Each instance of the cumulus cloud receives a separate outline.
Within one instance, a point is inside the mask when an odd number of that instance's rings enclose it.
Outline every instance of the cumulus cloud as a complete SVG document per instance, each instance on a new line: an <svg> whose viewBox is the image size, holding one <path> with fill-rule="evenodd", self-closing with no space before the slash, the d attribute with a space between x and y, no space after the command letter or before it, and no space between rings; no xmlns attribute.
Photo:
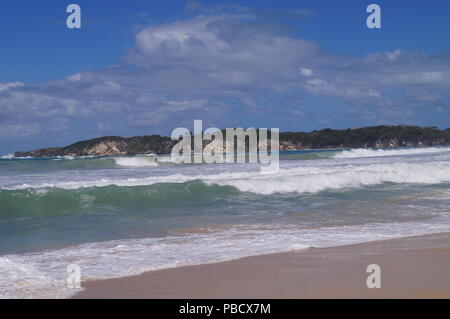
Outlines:
<svg viewBox="0 0 450 319"><path fill-rule="evenodd" d="M291 38L277 33L276 27L269 24L263 25L255 24L255 16L248 14L233 15L223 14L222 15L202 16L193 19L147 28L138 33L136 37L136 46L128 58L128 61L152 72L157 78L161 78L172 83L181 90L194 90L199 93L211 95L236 94L235 90L275 89L297 79L298 75L295 66L301 61L305 62L318 53L319 46L312 42Z"/></svg>

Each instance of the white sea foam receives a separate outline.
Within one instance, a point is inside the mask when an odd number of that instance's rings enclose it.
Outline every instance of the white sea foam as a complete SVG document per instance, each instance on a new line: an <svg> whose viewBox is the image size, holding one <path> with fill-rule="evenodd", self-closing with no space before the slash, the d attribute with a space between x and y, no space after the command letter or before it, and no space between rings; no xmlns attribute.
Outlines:
<svg viewBox="0 0 450 319"><path fill-rule="evenodd" d="M137 168L144 167L154 167L159 165L155 162L155 158L153 157L149 157L145 156L147 157L120 157L114 158L115 163L120 166L125 167Z"/></svg>
<svg viewBox="0 0 450 319"><path fill-rule="evenodd" d="M3 159L19 159L24 160L28 159L32 159L34 158L30 156L26 157L17 157L13 154L6 154L1 157Z"/></svg>
<svg viewBox="0 0 450 319"><path fill-rule="evenodd" d="M158 156L157 158L157 162L164 163L176 163L176 162L173 158L172 156Z"/></svg>
<svg viewBox="0 0 450 319"><path fill-rule="evenodd" d="M6 154L1 157L3 159L10 159L14 158L14 154L10 153L8 154Z"/></svg>
<svg viewBox="0 0 450 319"><path fill-rule="evenodd" d="M266 225L259 227L236 227L229 230L206 234L192 234L184 236L156 238L119 240L85 244L65 249L17 255L0 256L0 298L66 298L78 292L75 290L66 288L65 283L67 265L76 264L81 267L82 281L100 279L117 278L141 274L147 271L190 265L218 262L256 255L304 249L311 247L327 247L368 241L449 231L448 222L437 221L426 223L412 223L371 224L355 226L332 227L313 229L301 229L294 225L276 226L268 230Z"/></svg>
<svg viewBox="0 0 450 319"><path fill-rule="evenodd" d="M346 150L336 154L333 158L355 158L368 157L391 156L411 155L422 154L426 154L439 153L450 152L450 148L446 147L430 147L426 148L422 148L400 149L391 149L387 150L383 149L358 149Z"/></svg>
<svg viewBox="0 0 450 319"><path fill-rule="evenodd" d="M426 184L430 185L450 182L450 163L416 164L409 163L405 164L397 164L337 167L334 169L327 169L304 171L295 169L285 170L283 173L276 176L266 176L262 175L249 178L242 178L222 180L206 180L205 182L209 184L215 184L223 186L232 186L244 192L250 192L268 195L275 193L288 193L292 192L301 193L315 193L326 190L336 190L348 188L355 188L390 183Z"/></svg>
<svg viewBox="0 0 450 319"><path fill-rule="evenodd" d="M140 178L112 179L98 179L86 181L54 182L31 184L24 184L1 188L10 190L19 189L53 188L72 189L111 186L147 186L162 183L183 183L196 180L200 180L209 185L232 186L243 192L252 192L266 195L276 193L316 193L322 191L378 185L385 183L403 183L428 185L446 183L450 183L450 162L443 162L418 163L354 164L335 166L316 167L310 166L281 169L278 173L260 175L259 172L225 172L218 174L196 174L192 175L178 174Z"/></svg>
<svg viewBox="0 0 450 319"><path fill-rule="evenodd" d="M67 156L58 156L52 160L58 161L65 160L72 161L70 160L74 160L78 157L73 156L69 156L65 155Z"/></svg>

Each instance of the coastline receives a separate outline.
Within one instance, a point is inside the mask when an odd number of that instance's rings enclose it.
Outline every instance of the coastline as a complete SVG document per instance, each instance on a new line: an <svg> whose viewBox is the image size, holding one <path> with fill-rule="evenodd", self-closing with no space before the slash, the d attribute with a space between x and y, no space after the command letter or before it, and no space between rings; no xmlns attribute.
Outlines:
<svg viewBox="0 0 450 319"><path fill-rule="evenodd" d="M83 291L72 297L79 299L126 298L151 299L180 298L200 298L205 299L228 298L240 299L245 298L285 298L289 299L302 298L450 298L450 277L448 273L450 266L450 233L436 234L385 240L342 246L323 248L312 248L306 250L248 257L232 261L174 268L149 272L136 276L123 278L82 282ZM368 289L366 285L367 276L371 275L365 271L369 264L378 264L381 268L381 289Z"/></svg>
<svg viewBox="0 0 450 319"><path fill-rule="evenodd" d="M343 129L339 130L325 129L319 131L305 132L282 132L278 135L279 139L278 143L280 151L331 149L370 148L378 149L389 148L404 148L450 146L450 129L440 130L435 127L423 127L399 125L400 126L375 126ZM14 157L48 158L62 156L117 156L143 154L171 154L173 147L179 142L167 136L153 135L128 137L112 136L105 136L77 142L73 144L61 147L50 147L29 151L15 151ZM218 151L225 153L235 149L235 145L226 143L218 145L213 142L208 143L203 139L202 144L203 150L209 146ZM199 134L203 137L203 133L194 131L190 137ZM250 145L246 145L244 137L244 145L250 149ZM232 134L237 135L233 128ZM247 129L245 134L249 134Z"/></svg>

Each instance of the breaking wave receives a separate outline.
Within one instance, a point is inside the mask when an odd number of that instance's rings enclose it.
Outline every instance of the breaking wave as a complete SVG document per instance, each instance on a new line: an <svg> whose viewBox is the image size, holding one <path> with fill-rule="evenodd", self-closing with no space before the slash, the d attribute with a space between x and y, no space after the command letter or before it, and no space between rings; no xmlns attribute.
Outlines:
<svg viewBox="0 0 450 319"><path fill-rule="evenodd" d="M119 166L126 167L136 168L141 167L151 167L158 166L158 164L155 157L117 157L119 158L114 158L115 163Z"/></svg>
<svg viewBox="0 0 450 319"><path fill-rule="evenodd" d="M327 190L336 190L377 185L385 183L426 184L430 185L450 182L450 162L435 162L433 163L397 163L381 164L347 165L327 167L299 167L284 169L272 174L261 174L257 171L198 175L175 174L163 176L154 176L142 178L112 179L106 179L86 181L59 182L31 184L25 184L2 188L11 190L52 188L69 189L115 186L121 187L146 186L157 184L172 183L177 184L199 180L208 185L231 186L242 192L250 192L267 195L277 193L315 193Z"/></svg>
<svg viewBox="0 0 450 319"><path fill-rule="evenodd" d="M410 164L395 164L356 166L349 166L333 169L308 170L298 169L286 170L279 176L268 177L263 175L248 179L243 178L212 181L205 181L208 183L212 183L224 186L232 186L243 192L250 192L268 195L276 193L315 193L327 190L339 190L349 188L355 188L378 185L385 183L414 184L424 184L428 185L446 183L450 182L450 163L428 164Z"/></svg>
<svg viewBox="0 0 450 319"><path fill-rule="evenodd" d="M334 158L358 158L369 157L390 156L413 155L427 154L440 153L450 152L450 148L438 147L430 147L428 148L424 148L402 149L359 149L345 150L339 153L333 155Z"/></svg>
<svg viewBox="0 0 450 319"><path fill-rule="evenodd" d="M5 157L0 158L0 170L32 171L41 169L50 170L76 170L89 169L93 170L97 169L130 168L146 168L158 166L158 162L170 162L165 159L161 160L155 156L105 157L97 157L91 156L79 157L67 156L52 158L27 158Z"/></svg>
<svg viewBox="0 0 450 319"><path fill-rule="evenodd" d="M169 155L149 155L106 157L85 156L79 157L67 156L52 158L17 158L12 154L7 154L0 158L0 170L32 171L41 169L50 170L66 170L99 169L148 168L178 163ZM427 148L401 149L361 149L343 150L339 149L333 150L310 150L281 152L280 159L287 161L314 160L339 159L350 159L376 157L398 156L407 155L446 154L450 154L450 147L429 147Z"/></svg>

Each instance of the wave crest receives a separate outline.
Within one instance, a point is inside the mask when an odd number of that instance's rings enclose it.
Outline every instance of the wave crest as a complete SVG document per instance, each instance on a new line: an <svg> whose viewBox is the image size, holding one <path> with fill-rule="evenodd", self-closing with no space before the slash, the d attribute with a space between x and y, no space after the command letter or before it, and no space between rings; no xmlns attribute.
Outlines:
<svg viewBox="0 0 450 319"><path fill-rule="evenodd" d="M158 164L155 160L155 157L118 157L113 159L118 166L134 168L145 167L153 167L158 166Z"/></svg>
<svg viewBox="0 0 450 319"><path fill-rule="evenodd" d="M347 165L328 167L301 167L282 169L274 174L261 175L257 172L243 172L197 175L191 175L175 174L163 176L155 176L143 178L124 179L64 182L46 183L33 185L25 184L3 189L23 189L58 188L67 189L77 189L95 187L115 186L124 187L173 183L177 184L199 180L208 185L231 186L242 192L250 192L267 195L277 193L315 193L327 190L335 190L377 185L385 183L414 184L438 184L450 182L450 162L436 162L434 163L401 163L381 164Z"/></svg>
<svg viewBox="0 0 450 319"><path fill-rule="evenodd" d="M450 148L436 147L432 147L428 148L424 148L404 149L388 149L390 150L382 149L359 149L345 150L339 153L334 155L334 158L356 158L369 157L392 156L411 155L430 154L437 153L450 152Z"/></svg>

